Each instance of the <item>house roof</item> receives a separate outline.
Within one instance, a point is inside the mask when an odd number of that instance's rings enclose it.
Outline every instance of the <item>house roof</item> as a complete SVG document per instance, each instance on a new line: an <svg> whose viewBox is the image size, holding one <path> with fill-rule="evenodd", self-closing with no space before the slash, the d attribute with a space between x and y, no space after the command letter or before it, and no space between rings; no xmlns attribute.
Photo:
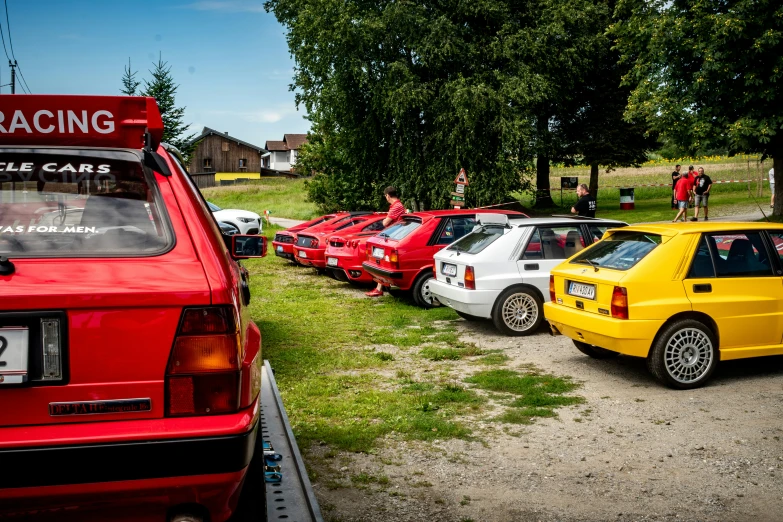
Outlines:
<svg viewBox="0 0 783 522"><path fill-rule="evenodd" d="M279 151L298 150L303 144L307 142L307 134L284 134L284 137L282 141L267 141L265 144L266 149L270 151Z"/></svg>
<svg viewBox="0 0 783 522"><path fill-rule="evenodd" d="M284 139L289 149L298 150L303 144L307 142L307 134L284 134Z"/></svg>
<svg viewBox="0 0 783 522"><path fill-rule="evenodd" d="M285 151L289 150L285 142L283 141L267 141L265 144L266 149L270 151Z"/></svg>
<svg viewBox="0 0 783 522"><path fill-rule="evenodd" d="M257 151L262 154L269 151L266 149L238 139L232 136L229 136L227 132L220 132L205 126L201 134L190 141L189 144L194 144L211 135L217 135L228 139L236 143L253 149Z"/></svg>

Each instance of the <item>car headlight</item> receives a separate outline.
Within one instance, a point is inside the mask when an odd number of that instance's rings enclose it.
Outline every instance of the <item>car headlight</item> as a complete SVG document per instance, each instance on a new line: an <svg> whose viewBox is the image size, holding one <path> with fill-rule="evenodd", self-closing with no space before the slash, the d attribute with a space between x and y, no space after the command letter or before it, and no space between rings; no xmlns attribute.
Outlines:
<svg viewBox="0 0 783 522"><path fill-rule="evenodd" d="M253 218L243 217L239 217L238 220L243 223L251 223L256 221L257 220Z"/></svg>

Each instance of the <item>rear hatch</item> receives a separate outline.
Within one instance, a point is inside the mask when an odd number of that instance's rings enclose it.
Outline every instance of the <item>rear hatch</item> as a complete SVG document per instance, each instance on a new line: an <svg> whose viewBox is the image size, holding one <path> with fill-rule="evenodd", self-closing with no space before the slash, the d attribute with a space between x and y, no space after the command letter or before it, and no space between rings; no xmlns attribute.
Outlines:
<svg viewBox="0 0 783 522"><path fill-rule="evenodd" d="M475 270L479 270L483 267L492 265L492 261L485 258L483 263L478 264L474 262L479 254L489 247L511 229L505 227L506 220L501 223L483 225L434 255L435 263L436 280L461 288L465 288L465 277L466 267L470 266ZM473 278L474 285L476 275L474 271Z"/></svg>
<svg viewBox="0 0 783 522"><path fill-rule="evenodd" d="M0 403L4 404L0 426L32 425L163 417L164 377L183 306L210 304L210 290L203 269L189 239L182 217L167 210L178 208L167 178L143 167L141 151L99 149L0 148L0 165L7 166L0 179L0 255L9 258L14 273L0 275L0 370ZM102 401L100 406L76 404L84 401Z"/></svg>
<svg viewBox="0 0 783 522"><path fill-rule="evenodd" d="M616 287L622 288L622 281L630 270L662 242L662 235L633 231L617 230L605 239L561 264L552 271L557 304L582 310L589 313L611 315L613 295Z"/></svg>
<svg viewBox="0 0 783 522"><path fill-rule="evenodd" d="M423 226L423 221L422 217L416 216L404 216L401 221L391 226L366 241L366 253L368 262L372 262L377 266L391 271L399 268L399 261L397 255L397 248L418 229Z"/></svg>

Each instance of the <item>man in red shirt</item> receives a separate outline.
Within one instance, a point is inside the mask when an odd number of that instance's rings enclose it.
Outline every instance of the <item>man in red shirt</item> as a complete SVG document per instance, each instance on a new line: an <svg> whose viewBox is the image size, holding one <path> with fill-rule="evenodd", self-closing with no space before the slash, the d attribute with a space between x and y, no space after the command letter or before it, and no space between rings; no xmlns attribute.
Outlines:
<svg viewBox="0 0 783 522"><path fill-rule="evenodd" d="M687 217L687 211L688 203L691 201L693 193L693 180L687 175L681 178L677 183L675 187L675 194L679 211L673 222L677 222L682 215L682 221L685 221Z"/></svg>
<svg viewBox="0 0 783 522"><path fill-rule="evenodd" d="M390 206L387 216L383 221L384 227L387 227L397 222L406 211L399 198L399 194L396 188L389 186L384 191L384 196ZM383 285L379 281L376 288L371 291L366 293L367 296L372 297L379 297L383 295Z"/></svg>

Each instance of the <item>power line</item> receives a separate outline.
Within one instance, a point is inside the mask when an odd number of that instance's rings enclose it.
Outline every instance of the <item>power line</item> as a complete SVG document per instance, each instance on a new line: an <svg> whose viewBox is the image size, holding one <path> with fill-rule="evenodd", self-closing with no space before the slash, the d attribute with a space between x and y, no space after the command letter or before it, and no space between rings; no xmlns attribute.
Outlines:
<svg viewBox="0 0 783 522"><path fill-rule="evenodd" d="M17 68L19 72L20 77L28 94L32 94L27 83L22 73L21 67L20 67L17 62Z"/></svg>
<svg viewBox="0 0 783 522"><path fill-rule="evenodd" d="M7 1L8 0L4 0L6 17L6 26L8 33L9 39L9 43L11 50L11 56L12 56L14 60L16 60L12 42L11 33L10 23L8 14Z"/></svg>
<svg viewBox="0 0 783 522"><path fill-rule="evenodd" d="M6 56L9 61L11 60L10 56L8 54L7 47L6 49L4 34L2 30L2 24L0 24L0 37L2 37L2 42L4 51Z"/></svg>

